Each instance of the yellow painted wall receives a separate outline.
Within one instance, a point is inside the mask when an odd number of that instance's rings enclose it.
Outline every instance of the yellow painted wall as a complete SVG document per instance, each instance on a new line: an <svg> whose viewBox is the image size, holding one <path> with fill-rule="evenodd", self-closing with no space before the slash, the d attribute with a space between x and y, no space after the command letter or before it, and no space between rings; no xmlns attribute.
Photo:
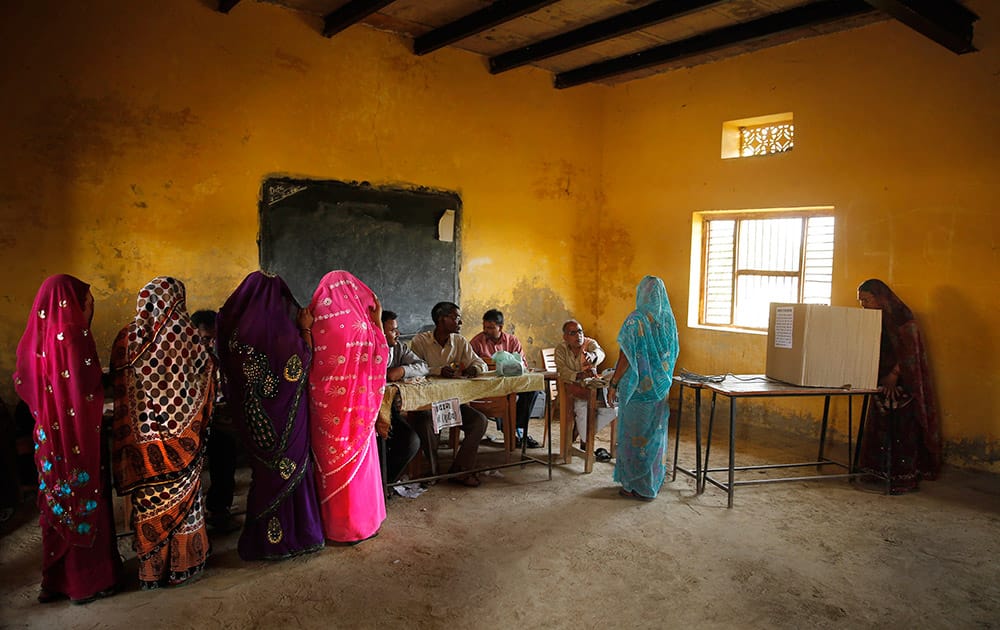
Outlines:
<svg viewBox="0 0 1000 630"><path fill-rule="evenodd" d="M692 210L831 204L838 210L835 304L852 304L857 283L871 275L885 278L915 310L927 333L952 461L996 469L998 422L997 302L996 119L1000 11L984 0L969 4L985 18L975 27L980 53L957 57L899 25L883 24L617 86L552 90L549 74L527 68L491 77L482 58L448 49L415 58L403 39L358 25L330 40L320 37L321 21L259 2L242 2L227 16L214 11L215 0L160 0L156 2L27 0L0 4L0 94L0 132L5 142L0 157L0 393L10 402L13 354L35 291L45 276L66 271L93 283L97 306L94 333L103 348L131 316L136 292L153 275L170 274L186 281L191 309L218 306L257 261L257 200L263 178L280 175L424 186L455 191L463 198L461 282L467 337L477 331L482 310L499 306L531 352L560 341L558 324L574 315L611 348L618 325L632 305L635 282L646 272L664 276L681 323L681 366L700 371L761 371L764 357L763 337L689 329L686 320ZM792 154L757 160L719 160L722 121L782 111L794 111L798 141ZM789 424L812 424L813 412L792 407L785 416Z"/></svg>
<svg viewBox="0 0 1000 630"><path fill-rule="evenodd" d="M154 275L174 275L187 283L189 308L216 308L257 264L258 197L262 180L276 174L433 187L460 193L464 208L461 285L468 335L479 330L482 311L494 304L505 309L512 325L535 350L560 340L557 323L586 304L574 276L588 264L571 244L578 216L595 216L600 204L600 87L562 93L551 88L549 74L531 70L492 78L478 56L445 50L421 59L412 55L405 40L358 25L330 40L321 36L321 20L258 2L243 2L227 16L214 11L215 1L188 0L61 2L5 2L0 10L0 45L3 55L0 172L0 232L4 255L0 274L0 393L11 402L14 352L37 287L49 274L67 272L92 283L96 301L95 333L100 347L108 348L117 330L133 315L136 292Z"/></svg>
<svg viewBox="0 0 1000 630"><path fill-rule="evenodd" d="M1000 307L1000 222L997 176L1000 170L1000 6L982 1L966 3L982 16L974 35L981 52L957 56L893 21L618 86L606 99L604 171L606 207L601 231L616 243L615 255L601 258L602 338L612 338L621 319L634 305L634 285L645 272L663 276L680 324L681 354L678 366L703 373L763 373L766 338L687 327L692 211L830 205L837 209L833 304L856 305L856 286L869 277L883 278L916 313L930 351L949 462L1000 470L1000 328L995 317ZM720 160L722 122L726 120L793 111L797 137L792 153L764 158ZM813 430L822 406L780 405L788 421Z"/></svg>

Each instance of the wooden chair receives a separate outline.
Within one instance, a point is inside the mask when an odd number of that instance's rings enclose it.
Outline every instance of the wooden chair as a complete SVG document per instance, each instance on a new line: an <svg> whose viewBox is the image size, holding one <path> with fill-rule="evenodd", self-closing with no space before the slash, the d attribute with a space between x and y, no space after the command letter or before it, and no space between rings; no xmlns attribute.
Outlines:
<svg viewBox="0 0 1000 630"><path fill-rule="evenodd" d="M486 415L488 419L500 418L502 423L505 449L508 455L515 449L516 441L516 405L511 405L507 396L499 396L472 401L468 404L475 409Z"/></svg>
<svg viewBox="0 0 1000 630"><path fill-rule="evenodd" d="M421 477L424 465L426 461L432 475L438 474L436 451L429 462L428 462L422 443L421 447L407 466L407 473L411 479ZM452 451L453 456L460 447L462 426L456 426L441 430L448 432L448 441L449 447Z"/></svg>
<svg viewBox="0 0 1000 630"><path fill-rule="evenodd" d="M558 381L558 385L560 401L560 434L561 438L560 453L565 463L570 463L572 455L576 454L584 458L584 473L592 473L595 458L595 441L597 426L597 409L602 408L607 408L602 400L598 399L598 388L588 388L589 396L587 403L587 415L585 444L586 448L582 450L574 446L573 433L573 427L575 426L574 399L565 389L565 385L562 381ZM616 457L616 431L617 415L609 424L611 432L610 451L612 457Z"/></svg>
<svg viewBox="0 0 1000 630"><path fill-rule="evenodd" d="M550 427L553 420L555 405L559 394L557 382L557 378L547 379L547 397L545 407L544 430L542 446L546 444L546 439L551 439L550 434ZM542 362L546 373L554 374L557 370L555 359L555 347L541 349Z"/></svg>

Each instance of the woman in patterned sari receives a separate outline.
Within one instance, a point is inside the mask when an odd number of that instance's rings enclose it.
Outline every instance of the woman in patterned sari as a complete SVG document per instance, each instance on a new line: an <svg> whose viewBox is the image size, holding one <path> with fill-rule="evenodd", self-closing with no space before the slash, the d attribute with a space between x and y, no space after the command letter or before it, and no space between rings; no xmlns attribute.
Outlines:
<svg viewBox="0 0 1000 630"><path fill-rule="evenodd" d="M668 394L672 381L673 370L679 351L677 328L665 287L661 279L654 276L645 276L637 287L636 309L625 319L618 336L620 355L609 387L609 401L621 403L618 418L618 450L613 479L620 483L622 496L643 500L655 498L664 480L666 469L664 463L669 414Z"/></svg>
<svg viewBox="0 0 1000 630"><path fill-rule="evenodd" d="M114 426L114 458L117 490L130 501L134 548L138 556L140 586L145 589L184 584L203 570L209 549L202 504L201 475L204 459L204 441L214 398L211 357L202 344L186 310L184 285L174 278L158 277L149 282L138 294L136 319L118 334L112 350L115 401Z"/></svg>
<svg viewBox="0 0 1000 630"><path fill-rule="evenodd" d="M925 347L912 312L883 281L870 278L858 287L858 298L863 308L882 310L882 327L878 373L879 392L871 400L861 445L860 469L879 475L890 474L890 493L899 494L917 490L921 479L936 479L941 467L941 447L940 426L930 379ZM889 459L890 422L892 426L891 469Z"/></svg>
<svg viewBox="0 0 1000 630"><path fill-rule="evenodd" d="M376 535L386 513L376 439L375 424L385 385L388 348L381 327L381 305L371 289L347 271L332 271L322 279L312 298L310 310L314 318L311 330L313 341L313 363L309 373L311 444L316 466L317 487L325 538L335 542L356 543Z"/></svg>
<svg viewBox="0 0 1000 630"><path fill-rule="evenodd" d="M248 496L245 525L238 543L238 553L243 560L280 559L320 549L324 544L309 448L307 376L311 359L308 328L311 323L308 311L301 309L281 277L255 272L247 276L221 309L218 325L219 352L223 368L225 397L231 408L234 422L250 455L253 474Z"/></svg>
<svg viewBox="0 0 1000 630"><path fill-rule="evenodd" d="M100 363L90 329L94 303L89 285L67 274L49 277L40 287L16 354L15 389L31 410L34 420L35 459L39 480L38 504L43 548L42 577L39 601L44 603L67 596L77 604L112 594L122 571L116 541L106 455L102 446L103 392Z"/></svg>

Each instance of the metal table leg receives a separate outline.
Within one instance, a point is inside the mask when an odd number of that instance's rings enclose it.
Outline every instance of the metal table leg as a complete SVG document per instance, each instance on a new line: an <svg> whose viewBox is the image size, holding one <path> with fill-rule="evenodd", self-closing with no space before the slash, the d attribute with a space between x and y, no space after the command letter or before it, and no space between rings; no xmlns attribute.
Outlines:
<svg viewBox="0 0 1000 630"><path fill-rule="evenodd" d="M824 460L824 456L826 437L828 428L829 410L831 398L828 395L824 397L824 408L821 426L821 433L818 453L817 462L821 462Z"/></svg>
<svg viewBox="0 0 1000 630"><path fill-rule="evenodd" d="M735 472L735 444L736 438L735 434L736 398L730 397L730 418L729 455L728 486L728 502L727 507L732 509L733 505Z"/></svg>

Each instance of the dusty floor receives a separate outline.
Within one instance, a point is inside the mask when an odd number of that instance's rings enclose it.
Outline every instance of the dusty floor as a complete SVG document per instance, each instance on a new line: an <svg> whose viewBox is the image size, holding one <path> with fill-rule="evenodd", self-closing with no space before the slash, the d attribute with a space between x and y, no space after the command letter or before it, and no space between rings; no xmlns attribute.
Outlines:
<svg viewBox="0 0 1000 630"><path fill-rule="evenodd" d="M216 539L208 570L198 582L175 590L136 591L134 557L122 539L130 580L123 593L83 606L36 603L40 542L35 513L23 508L0 539L0 628L244 628L312 627L504 628L515 624L551 628L668 628L694 626L713 628L1000 628L1000 482L991 476L948 469L942 480L925 483L916 495L892 497L860 491L846 481L798 482L737 488L735 509L727 510L724 493L712 487L698 497L692 480L679 476L650 504L620 498L611 479L612 464L597 463L593 475L582 475L582 459L555 469L550 482L543 466L507 469L475 490L440 483L418 499L393 498L379 537L355 547L328 547L318 553L278 563L240 562L235 550L238 532ZM790 438L780 451L754 449L761 436L752 434L740 438L740 463L809 458L815 443ZM694 455L687 435L680 446L682 464ZM241 471L238 494L245 494L248 471ZM724 436L712 449L724 450Z"/></svg>

